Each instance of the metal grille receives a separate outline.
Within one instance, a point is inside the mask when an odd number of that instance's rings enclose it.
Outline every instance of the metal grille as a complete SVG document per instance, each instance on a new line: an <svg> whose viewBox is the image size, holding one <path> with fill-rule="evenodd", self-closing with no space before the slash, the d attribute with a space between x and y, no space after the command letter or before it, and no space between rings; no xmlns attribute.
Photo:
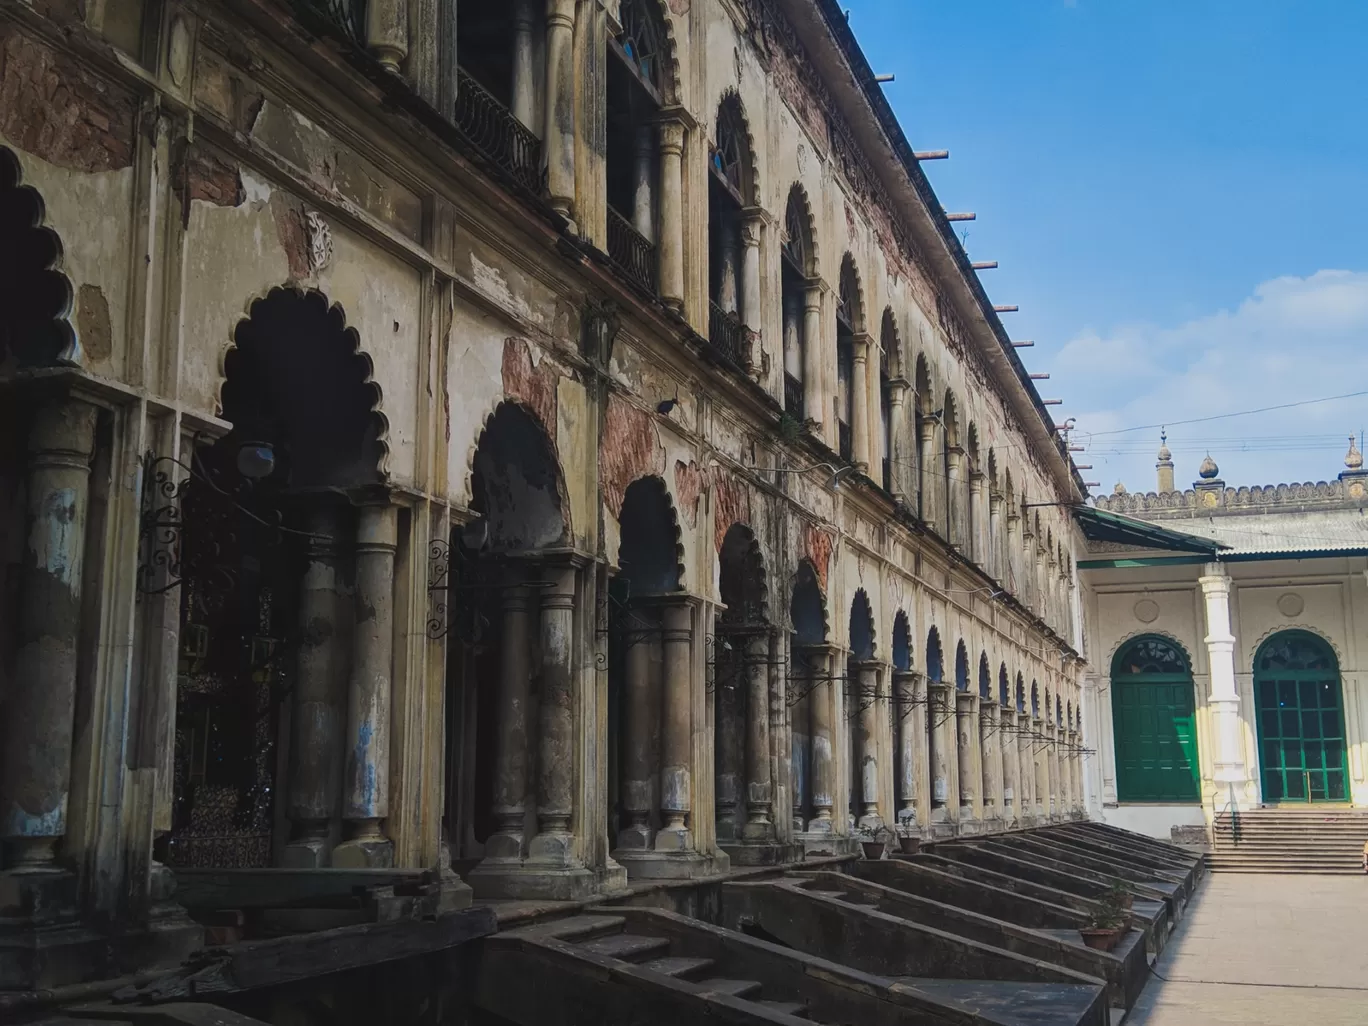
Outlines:
<svg viewBox="0 0 1368 1026"><path fill-rule="evenodd" d="M290 4L303 19L323 22L351 41L361 46L365 46L365 22L366 0L289 0Z"/></svg>
<svg viewBox="0 0 1368 1026"><path fill-rule="evenodd" d="M744 341L744 328L737 314L724 312L715 302L710 302L709 339L715 349L728 359L739 366L743 365Z"/></svg>
<svg viewBox="0 0 1368 1026"><path fill-rule="evenodd" d="M540 192L544 181L540 140L488 91L463 69L458 68L458 85L453 118L456 127L469 142L492 162L506 171L520 184L534 192Z"/></svg>
<svg viewBox="0 0 1368 1026"><path fill-rule="evenodd" d="M651 293L656 292L655 277L656 254L655 246L633 227L627 219L609 206L607 214L608 253L615 265L632 281Z"/></svg>
<svg viewBox="0 0 1368 1026"><path fill-rule="evenodd" d="M804 392L803 383L792 375L785 373L784 378L784 403L786 411L800 420L804 418Z"/></svg>

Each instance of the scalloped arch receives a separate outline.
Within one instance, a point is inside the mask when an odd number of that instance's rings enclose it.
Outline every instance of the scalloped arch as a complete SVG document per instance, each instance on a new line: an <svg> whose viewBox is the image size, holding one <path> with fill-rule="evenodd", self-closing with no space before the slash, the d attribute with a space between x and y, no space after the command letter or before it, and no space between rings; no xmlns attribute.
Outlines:
<svg viewBox="0 0 1368 1026"><path fill-rule="evenodd" d="M744 202L750 206L759 206L761 193L756 141L744 103L737 88L729 86L722 93L716 106L712 129L713 145L717 144L718 129L725 106L732 105L738 123L742 130L745 152L743 156L743 164L747 180L743 183L746 187L743 193Z"/></svg>
<svg viewBox="0 0 1368 1026"><path fill-rule="evenodd" d="M791 184L786 201L785 213L787 218L788 205L798 202L800 210L800 216L805 227L809 249L807 256L808 266L803 270L810 278L818 276L820 266L820 244L816 228L817 222L813 212L808 192L801 182L796 181Z"/></svg>
<svg viewBox="0 0 1368 1026"><path fill-rule="evenodd" d="M851 299L849 314L853 331L861 333L867 330L865 297L861 273L854 257L850 251L846 251L843 256L838 281L838 296L849 274Z"/></svg>
<svg viewBox="0 0 1368 1026"><path fill-rule="evenodd" d="M1108 685L1110 685L1111 670L1117 655L1124 647L1133 641L1148 636L1159 637L1171 642L1182 652L1188 663L1189 671L1196 673L1193 669L1195 664L1192 653L1188 646L1175 635L1166 631L1150 629L1139 629L1131 632L1119 639L1110 649L1105 663Z"/></svg>
<svg viewBox="0 0 1368 1026"><path fill-rule="evenodd" d="M658 475L645 475L632 481L624 492L624 502L619 514L619 551L613 555L614 561L621 567L622 538L625 531L627 503L638 485L643 485L652 489L663 503L661 508L665 514L673 545L675 561L675 586L667 591L676 591L683 587L683 582L686 571L685 552L676 504L666 481Z"/></svg>
<svg viewBox="0 0 1368 1026"><path fill-rule="evenodd" d="M1343 677L1344 655L1340 648L1333 639L1320 628L1306 624L1284 624L1270 629L1260 636L1254 643L1251 649L1250 662L1248 672L1252 672L1254 662L1257 658L1258 653L1265 643L1278 634L1287 631L1300 631L1314 635L1324 641L1331 649L1335 656L1338 670L1341 675L1341 682Z"/></svg>
<svg viewBox="0 0 1368 1026"><path fill-rule="evenodd" d="M858 588L851 600L849 624L849 640L852 657L859 659L875 659L878 651L876 629L871 603L868 594L864 588ZM857 637L857 626L859 630L860 652L855 652Z"/></svg>
<svg viewBox="0 0 1368 1026"><path fill-rule="evenodd" d="M546 452L554 478L554 499L562 521L562 538L571 537L573 523L568 501L564 474L553 438L546 426L534 409L524 402L503 395L482 418L480 429L469 452L466 470L466 487L473 506L474 500L474 475L481 448L489 437L495 420L505 407L515 410L530 421L538 430L546 447Z"/></svg>
<svg viewBox="0 0 1368 1026"><path fill-rule="evenodd" d="M22 366L78 365L83 357L78 338L70 319L74 306L75 290L64 270L64 248L59 234L46 223L46 206L39 190L23 182L23 169L16 152L0 145L0 215L6 219L5 230L21 235L18 246L13 238L7 240L7 255L0 258L0 303L9 318L27 302L36 305L37 322L0 325L0 362L8 349ZM23 258L36 255L36 266L24 267ZM19 352L20 336L29 343Z"/></svg>
<svg viewBox="0 0 1368 1026"><path fill-rule="evenodd" d="M374 427L374 439L378 452L374 469L381 482L388 481L390 452L388 419L383 410L383 396L380 384L374 379L374 358L362 347L358 330L348 324L345 308L339 303L331 302L324 291L314 288L305 288L293 283L275 286L255 296L247 303L243 314L235 324L227 342L221 349L218 363L219 377L215 392L216 414L226 417L225 390L230 387L229 366L234 354L240 352L239 333L256 324L264 306L280 297L291 296L305 303L317 303L324 317L336 317L339 334L347 340L346 355L355 356L363 370L359 384L370 398L368 415Z"/></svg>
<svg viewBox="0 0 1368 1026"><path fill-rule="evenodd" d="M905 364L902 338L892 306L885 306L881 321L879 344L883 352L888 376L892 378L905 378Z"/></svg>
<svg viewBox="0 0 1368 1026"><path fill-rule="evenodd" d="M717 555L719 588L723 602L729 607L723 615L724 624L739 623L733 613L739 610L742 618L739 622L747 625L755 623L746 614L757 614L761 622L768 622L769 598L767 576L762 549L753 531L745 524L734 522L728 527ZM740 608L736 602L728 602L728 593L739 586L742 592L737 598L750 609ZM740 566L729 565L729 559L740 559Z"/></svg>
<svg viewBox="0 0 1368 1026"><path fill-rule="evenodd" d="M804 558L799 563L794 575L794 582L790 597L790 624L795 634L804 634L804 627L799 624L798 603L800 594L810 586L810 591L816 601L816 611L820 628L820 638L815 641L801 641L802 644L825 644L830 636L829 610L826 596L821 587L816 565L809 559Z"/></svg>
<svg viewBox="0 0 1368 1026"><path fill-rule="evenodd" d="M895 613L891 637L891 660L895 669L907 671L911 669L914 658L914 646L911 630L911 621L906 611L900 608Z"/></svg>
<svg viewBox="0 0 1368 1026"><path fill-rule="evenodd" d="M634 2L653 9L658 18L658 22L663 34L662 40L664 48L662 68L665 72L662 83L662 100L667 105L677 105L681 103L680 94L680 84L683 80L681 61L679 57L679 44L675 33L672 13L666 0L624 0L624 2Z"/></svg>

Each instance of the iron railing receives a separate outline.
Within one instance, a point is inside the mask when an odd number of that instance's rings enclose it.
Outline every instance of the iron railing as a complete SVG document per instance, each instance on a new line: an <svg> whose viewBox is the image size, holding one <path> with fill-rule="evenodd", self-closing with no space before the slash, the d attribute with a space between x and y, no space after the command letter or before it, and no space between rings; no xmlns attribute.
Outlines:
<svg viewBox="0 0 1368 1026"><path fill-rule="evenodd" d="M843 421L838 421L838 443L839 447L838 451L841 458L847 462L851 461L853 452L852 441L851 426L847 423Z"/></svg>
<svg viewBox="0 0 1368 1026"><path fill-rule="evenodd" d="M290 4L302 19L322 22L350 41L360 46L365 46L365 20L366 0L289 0Z"/></svg>
<svg viewBox="0 0 1368 1026"><path fill-rule="evenodd" d="M745 328L737 314L725 312L714 302L710 302L709 340L717 351L738 366L744 366L745 338Z"/></svg>
<svg viewBox="0 0 1368 1026"><path fill-rule="evenodd" d="M785 373L784 378L784 410L800 421L804 419L804 387L802 382L791 374Z"/></svg>
<svg viewBox="0 0 1368 1026"><path fill-rule="evenodd" d="M492 94L463 69L457 67L457 91L453 120L456 127L467 140L486 157L512 176L517 182L533 192L541 193L544 179L541 156L541 142L534 133L525 126Z"/></svg>
<svg viewBox="0 0 1368 1026"><path fill-rule="evenodd" d="M621 272L648 292L655 294L656 247L631 225L629 221L610 206L607 211L607 240L609 257Z"/></svg>

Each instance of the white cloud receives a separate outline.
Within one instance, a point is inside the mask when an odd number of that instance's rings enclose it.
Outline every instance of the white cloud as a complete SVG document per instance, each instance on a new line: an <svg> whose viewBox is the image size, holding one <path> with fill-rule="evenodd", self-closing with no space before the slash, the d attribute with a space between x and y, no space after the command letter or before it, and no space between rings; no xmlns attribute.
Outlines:
<svg viewBox="0 0 1368 1026"><path fill-rule="evenodd" d="M1180 421L1368 389L1368 272L1324 270L1305 278L1285 277L1263 282L1234 310L1222 310L1170 327L1148 324L1120 325L1106 332L1082 332L1063 347L1054 360L1052 379L1078 426L1077 441L1089 443L1088 435L1138 425L1168 423L1179 487L1189 487L1208 446L1228 485L1245 485L1332 479L1341 469L1349 433L1368 427L1368 396L1204 423L1178 425ZM1132 490L1153 490L1157 429L1092 437L1089 452L1076 458L1096 468L1083 476L1102 482L1105 493L1120 479ZM1303 448L1299 451L1270 449L1269 436Z"/></svg>

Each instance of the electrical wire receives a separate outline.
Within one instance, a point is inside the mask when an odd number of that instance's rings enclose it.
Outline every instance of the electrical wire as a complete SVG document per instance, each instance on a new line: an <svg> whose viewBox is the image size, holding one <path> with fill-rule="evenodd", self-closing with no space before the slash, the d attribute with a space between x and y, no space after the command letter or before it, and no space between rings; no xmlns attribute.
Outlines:
<svg viewBox="0 0 1368 1026"><path fill-rule="evenodd" d="M1305 400L1216 415L1143 425L1091 433L1092 437L1110 436L1144 430L1152 430L1195 423L1200 423L1312 405L1352 398L1368 396L1368 389L1344 394Z"/></svg>

